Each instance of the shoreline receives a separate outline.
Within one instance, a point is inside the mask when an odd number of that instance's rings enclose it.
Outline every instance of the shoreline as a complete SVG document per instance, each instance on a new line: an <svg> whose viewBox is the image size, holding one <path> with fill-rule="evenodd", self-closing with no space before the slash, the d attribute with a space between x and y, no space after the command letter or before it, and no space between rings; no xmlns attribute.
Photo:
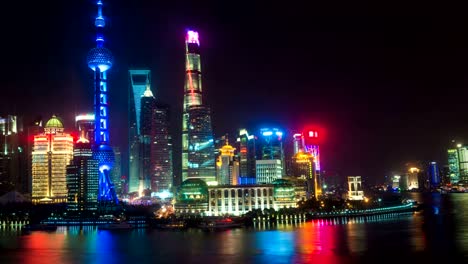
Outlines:
<svg viewBox="0 0 468 264"><path fill-rule="evenodd" d="M308 221L318 219L338 218L347 217L357 217L397 213L407 213L421 210L423 204L408 203L403 205L382 207L378 208L357 210L351 210L347 209L333 212L305 212L286 214L277 214L273 216L261 216L257 217L239 216L229 216L235 219L240 219L246 225L250 225L256 222L272 222L290 220ZM45 220L40 222L43 224L61 226L98 226L106 224L116 223L110 220L99 220L85 219L81 220L77 219L57 219L55 220ZM165 222L170 221L169 219L141 219L126 222L133 225L137 228L155 228L155 225ZM181 221L196 222L206 221L207 219L220 218L224 218L221 216L216 217L210 216L202 216L195 218L184 218L179 217L173 220Z"/></svg>

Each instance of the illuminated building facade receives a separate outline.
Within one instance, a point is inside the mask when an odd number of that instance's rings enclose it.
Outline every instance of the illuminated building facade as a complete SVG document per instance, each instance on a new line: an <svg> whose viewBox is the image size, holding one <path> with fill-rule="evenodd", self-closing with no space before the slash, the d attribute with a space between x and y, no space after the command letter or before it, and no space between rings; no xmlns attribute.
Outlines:
<svg viewBox="0 0 468 264"><path fill-rule="evenodd" d="M459 184L467 184L468 182L468 146L460 145L457 146L458 161L459 177L460 178L456 179L456 175L453 179L452 183Z"/></svg>
<svg viewBox="0 0 468 264"><path fill-rule="evenodd" d="M199 214L204 214L208 209L208 186L204 180L198 179L189 179L181 183L177 191L176 198L176 204L175 206L176 212L184 213Z"/></svg>
<svg viewBox="0 0 468 264"><path fill-rule="evenodd" d="M64 128L62 123L55 115L45 124L44 133L34 136L34 144L32 154L32 201L35 203L58 203L67 201L66 168L70 163L73 157L73 138L70 134L64 133Z"/></svg>
<svg viewBox="0 0 468 264"><path fill-rule="evenodd" d="M94 134L95 118L93 113L89 113L87 114L81 114L76 116L75 119L76 128L77 128L79 133L79 137L82 138L89 140L90 142L94 142Z"/></svg>
<svg viewBox="0 0 468 264"><path fill-rule="evenodd" d="M90 143L86 138L81 138L76 142L73 154L73 159L70 165L67 166L66 171L66 180L68 193L67 204L67 209L70 211L96 211L98 207L99 167L99 162L93 158L93 154Z"/></svg>
<svg viewBox="0 0 468 264"><path fill-rule="evenodd" d="M406 187L407 185L407 190L418 189L419 189L419 183L418 176L421 170L415 167L411 167L413 168L409 168L406 179L407 180Z"/></svg>
<svg viewBox="0 0 468 264"><path fill-rule="evenodd" d="M191 106L188 110L189 121L188 124L188 136L189 140L188 155L188 169L187 173L188 178L192 179L199 178L210 184L216 183L215 154L214 143L211 122L210 108L204 106Z"/></svg>
<svg viewBox="0 0 468 264"><path fill-rule="evenodd" d="M468 184L468 146L460 144L457 144L456 148L448 149L448 167L449 171L448 171L450 183L455 185L460 184Z"/></svg>
<svg viewBox="0 0 468 264"><path fill-rule="evenodd" d="M133 70L129 70L129 100L128 104L129 108L129 163L129 192L141 191L143 185L144 173L141 169L142 161L140 157L141 151L140 149L142 112L142 98L149 86L151 88L151 71L146 69L135 69Z"/></svg>
<svg viewBox="0 0 468 264"><path fill-rule="evenodd" d="M168 105L156 103L154 110L153 108L152 126L151 163L151 191L159 193L171 190L173 183L173 171L172 148L172 138L169 131L170 117L170 109Z"/></svg>
<svg viewBox="0 0 468 264"><path fill-rule="evenodd" d="M283 177L283 169L282 165L281 160L277 159L273 159L269 160L257 160L256 163L256 182L259 184L271 183L274 181Z"/></svg>
<svg viewBox="0 0 468 264"><path fill-rule="evenodd" d="M460 166L459 162L458 149L448 149L448 155L449 175L449 179L451 184L457 183L460 179Z"/></svg>
<svg viewBox="0 0 468 264"><path fill-rule="evenodd" d="M215 168L214 145L210 113L210 109L202 104L201 62L200 57L200 45L198 32L189 29L186 34L185 46L186 48L186 56L185 61L186 69L184 89L184 95L182 123L182 181L191 178L197 178L202 179L208 182L215 182Z"/></svg>
<svg viewBox="0 0 468 264"><path fill-rule="evenodd" d="M447 150L447 151L449 170L449 178L451 183L457 183L460 179L460 163L458 157L458 150L456 149L451 149Z"/></svg>
<svg viewBox="0 0 468 264"><path fill-rule="evenodd" d="M218 159L216 164L217 166L217 183L220 185L239 185L238 179L239 175L239 162L235 158L234 154L235 150L229 143L226 138L226 144L219 150L219 154Z"/></svg>
<svg viewBox="0 0 468 264"><path fill-rule="evenodd" d="M260 129L260 136L258 141L256 145L257 149L256 172L256 183L270 183L277 179L282 178L285 174L285 165L284 158L283 141L282 143L283 136L283 132L275 128L271 129L267 128Z"/></svg>
<svg viewBox="0 0 468 264"><path fill-rule="evenodd" d="M98 12L94 23L97 31L96 42L96 47L91 49L88 54L87 59L88 66L94 73L94 115L95 119L94 134L93 155L99 162L99 192L98 197L99 201L104 203L111 202L118 203L117 199L110 176L110 172L114 162L114 152L110 146L109 125L109 105L107 75L107 71L112 67L113 61L112 52L103 46L104 40L103 31L106 23L102 13L102 8L103 4L101 0L97 1Z"/></svg>
<svg viewBox="0 0 468 264"><path fill-rule="evenodd" d="M304 180L305 181L306 195L308 199L313 197L317 198L321 193L321 189L318 183L317 175L316 174L314 158L311 153L305 152L301 150L295 154L292 159L292 177Z"/></svg>
<svg viewBox="0 0 468 264"><path fill-rule="evenodd" d="M278 210L282 208L293 208L297 206L294 189L291 183L285 180L279 180L270 184L258 185L242 185L208 186L200 181L193 183L197 180L188 180L189 188L185 187L186 182L182 182L182 186L178 191L175 206L176 214L198 214L208 216L234 215L239 216L255 209L273 209Z"/></svg>
<svg viewBox="0 0 468 264"><path fill-rule="evenodd" d="M260 130L259 150L260 152L257 159L264 160L280 160L284 167L284 161L283 138L283 132L278 129L274 128L272 129L264 128Z"/></svg>
<svg viewBox="0 0 468 264"><path fill-rule="evenodd" d="M361 176L348 176L348 199L351 200L364 200L364 193L362 187L362 185Z"/></svg>
<svg viewBox="0 0 468 264"><path fill-rule="evenodd" d="M239 162L240 170L239 174L241 184L243 184L244 179L256 179L256 169L255 165L256 157L256 140L254 135L250 135L246 129L240 129L239 136L237 140L239 147ZM252 184L256 182L250 182Z"/></svg>

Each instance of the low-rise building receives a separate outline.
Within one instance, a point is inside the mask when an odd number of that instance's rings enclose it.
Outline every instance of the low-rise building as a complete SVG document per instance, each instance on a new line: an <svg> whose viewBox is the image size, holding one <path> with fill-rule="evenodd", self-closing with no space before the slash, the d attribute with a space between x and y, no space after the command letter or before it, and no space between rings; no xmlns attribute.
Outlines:
<svg viewBox="0 0 468 264"><path fill-rule="evenodd" d="M289 181L282 179L274 181L270 184L248 185L234 185L208 186L204 181L196 179L191 179L183 182L177 193L175 207L176 214L198 214L206 216L234 215L239 216L255 209L273 209L278 210L282 208L288 208L297 207L296 195L294 187Z"/></svg>

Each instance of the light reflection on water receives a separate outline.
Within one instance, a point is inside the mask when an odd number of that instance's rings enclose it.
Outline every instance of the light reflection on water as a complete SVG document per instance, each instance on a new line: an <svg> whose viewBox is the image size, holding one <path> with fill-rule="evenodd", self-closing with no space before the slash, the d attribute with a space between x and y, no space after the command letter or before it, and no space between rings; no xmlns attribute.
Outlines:
<svg viewBox="0 0 468 264"><path fill-rule="evenodd" d="M415 197L422 199L429 199L433 205L439 207L439 213L429 210L413 214L393 214L365 217L326 219L316 220L309 222L271 224L263 222L255 226L216 232L206 232L196 229L185 231L166 231L146 229L111 231L98 230L94 227L59 227L56 232L35 232L24 234L17 230L0 230L0 263L156 263L172 263L176 262L199 263L360 263L366 260L381 260L383 256L412 257L430 260L434 254L450 254L456 251L468 256L468 195L457 194L443 197Z"/></svg>

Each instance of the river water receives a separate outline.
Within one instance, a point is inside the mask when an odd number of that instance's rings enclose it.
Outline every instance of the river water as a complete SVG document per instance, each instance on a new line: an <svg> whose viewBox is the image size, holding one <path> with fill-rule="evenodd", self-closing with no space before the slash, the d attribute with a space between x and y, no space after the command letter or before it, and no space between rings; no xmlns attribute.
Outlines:
<svg viewBox="0 0 468 264"><path fill-rule="evenodd" d="M213 232L206 232L195 229L184 231L167 231L148 229L109 231L98 230L94 227L61 227L55 232L35 232L24 234L18 230L0 229L0 263L204 263L380 263L405 263L414 261L428 263L468 263L468 194L450 194L446 195L410 193L411 197L428 205L426 210L412 214L386 215L345 219L317 220L305 223L269 225L263 224L255 227Z"/></svg>

